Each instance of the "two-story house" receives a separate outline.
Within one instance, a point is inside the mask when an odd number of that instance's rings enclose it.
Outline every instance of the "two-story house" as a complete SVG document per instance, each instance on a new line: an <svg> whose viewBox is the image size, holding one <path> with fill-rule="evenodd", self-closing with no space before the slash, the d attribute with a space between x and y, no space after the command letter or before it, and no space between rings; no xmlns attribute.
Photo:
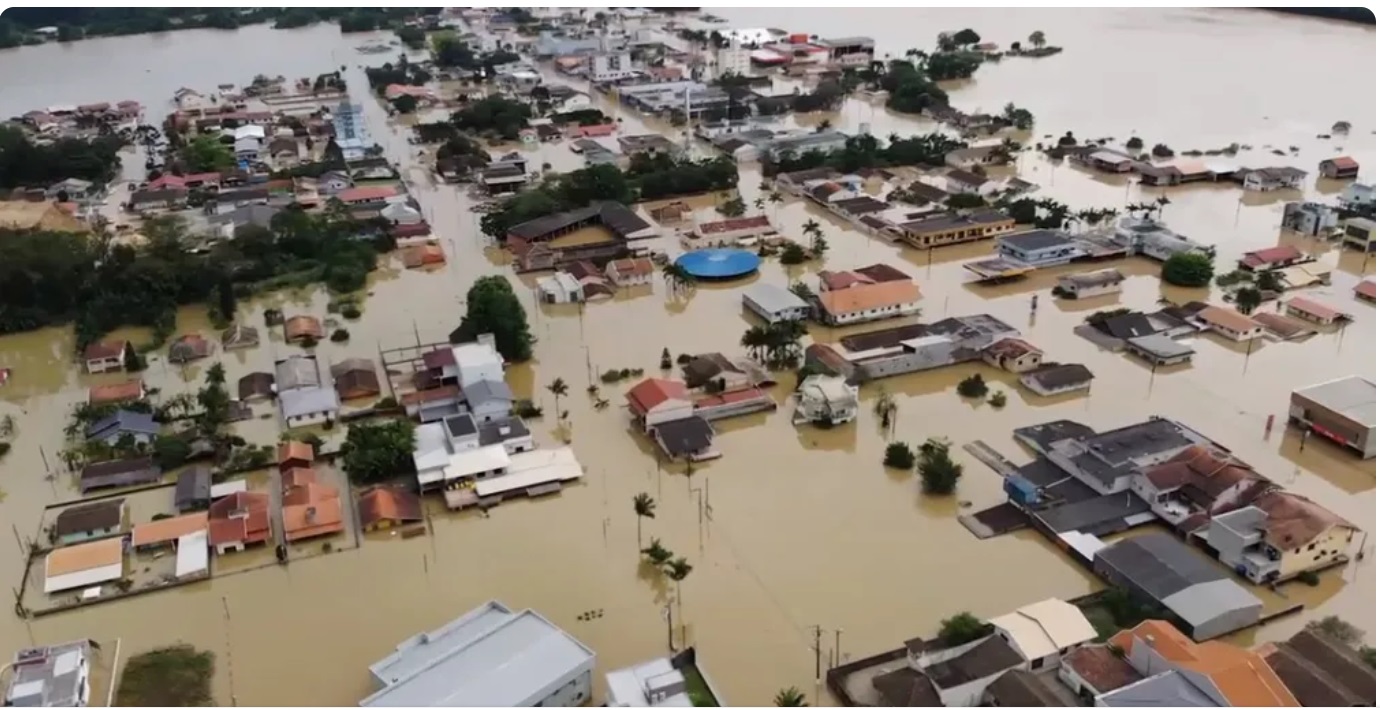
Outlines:
<svg viewBox="0 0 1380 710"><path fill-rule="evenodd" d="M1258 497L1248 506L1214 517L1208 527L1207 542L1222 562L1257 584L1283 581L1307 572L1329 567L1347 561L1358 528L1310 499L1284 491L1275 490Z"/></svg>

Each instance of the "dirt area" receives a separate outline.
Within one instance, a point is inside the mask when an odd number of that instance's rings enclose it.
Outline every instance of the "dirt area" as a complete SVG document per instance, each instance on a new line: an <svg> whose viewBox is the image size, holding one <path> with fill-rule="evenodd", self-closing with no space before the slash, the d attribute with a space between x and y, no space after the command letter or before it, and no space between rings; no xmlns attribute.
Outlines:
<svg viewBox="0 0 1380 710"><path fill-rule="evenodd" d="M599 244L613 241L614 237L608 229L598 226L590 226L561 236L551 240L549 244L554 249L558 249Z"/></svg>

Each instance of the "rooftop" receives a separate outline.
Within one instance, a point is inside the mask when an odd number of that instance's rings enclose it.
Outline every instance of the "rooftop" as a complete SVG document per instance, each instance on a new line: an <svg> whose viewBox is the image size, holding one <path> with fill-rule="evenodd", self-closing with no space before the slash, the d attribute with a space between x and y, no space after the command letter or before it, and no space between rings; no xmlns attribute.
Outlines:
<svg viewBox="0 0 1380 710"><path fill-rule="evenodd" d="M776 285L763 282L758 282L751 285L744 291L743 298L751 301L769 313L775 313L797 309L806 309L809 305L794 293L787 289Z"/></svg>
<svg viewBox="0 0 1380 710"><path fill-rule="evenodd" d="M521 223L509 229L507 234L528 240L538 240L550 237L555 233L589 222L597 222L618 236L625 238L634 233L649 229L650 225L627 206L613 202L601 202L579 209L538 218Z"/></svg>
<svg viewBox="0 0 1380 710"><path fill-rule="evenodd" d="M1227 701L1228 706L1278 707L1299 705L1286 686L1258 653L1235 645L1219 641L1195 643L1170 623L1162 620L1150 620L1116 634L1111 640L1111 644L1129 653L1136 642L1146 645L1171 664L1177 670L1206 678Z"/></svg>
<svg viewBox="0 0 1380 710"><path fill-rule="evenodd" d="M1271 653L1265 654L1267 662L1302 705L1314 707L1376 706L1376 671L1354 650L1323 634L1306 629L1296 634L1287 641L1276 645Z"/></svg>
<svg viewBox="0 0 1380 710"><path fill-rule="evenodd" d="M1143 676L1122 658L1113 653L1109 647L1104 645L1091 645L1076 649L1066 657L1065 662L1085 682L1092 686L1099 693L1106 693L1140 680Z"/></svg>
<svg viewBox="0 0 1380 710"><path fill-rule="evenodd" d="M591 650L531 609L516 613L493 600L441 628L406 639L395 652L369 667L381 689L360 701L361 706L439 707L514 707L535 703L535 696L546 687L593 663L595 656Z"/></svg>
<svg viewBox="0 0 1380 710"><path fill-rule="evenodd" d="M1074 241L1070 236L1058 231L1041 229L1034 231L1000 237L999 243L1010 246L1022 251L1033 251L1073 245Z"/></svg>
<svg viewBox="0 0 1380 710"><path fill-rule="evenodd" d="M824 310L830 314L839 315L914 303L921 298L920 288L911 281L893 281L883 283L861 284L850 288L824 291L819 296L820 302Z"/></svg>
<svg viewBox="0 0 1380 710"><path fill-rule="evenodd" d="M1078 607L1061 600L1052 598L1021 607L1013 612L991 619L992 625L1006 632L1016 650L1029 660L1052 655L1063 649L1080 645L1096 638L1097 633Z"/></svg>
<svg viewBox="0 0 1380 710"><path fill-rule="evenodd" d="M1360 376L1352 375L1295 390L1294 394L1317 404L1360 425L1374 428L1376 419L1375 383Z"/></svg>
<svg viewBox="0 0 1380 710"><path fill-rule="evenodd" d="M121 498L82 505L72 506L63 509L57 516L54 523L54 530L58 536L119 527L123 520L124 502Z"/></svg>
<svg viewBox="0 0 1380 710"><path fill-rule="evenodd" d="M91 643L84 640L43 647L25 648L16 653L11 665L11 675L5 694L4 705L22 707L75 707L87 705L91 698L83 697L88 689L87 675L80 671L89 664Z"/></svg>
<svg viewBox="0 0 1380 710"><path fill-rule="evenodd" d="M1001 636L993 635L961 654L948 660L928 666L924 671L941 690L954 688L979 679L985 678L1020 665L1024 659Z"/></svg>

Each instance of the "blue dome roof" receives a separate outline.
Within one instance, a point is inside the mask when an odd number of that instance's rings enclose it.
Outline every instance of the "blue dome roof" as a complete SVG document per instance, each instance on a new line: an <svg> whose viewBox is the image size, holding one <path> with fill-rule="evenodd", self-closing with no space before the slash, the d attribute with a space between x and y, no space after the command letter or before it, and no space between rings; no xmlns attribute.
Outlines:
<svg viewBox="0 0 1380 710"><path fill-rule="evenodd" d="M749 250L726 248L698 250L684 254L676 260L676 264L682 267L692 276L703 279L718 279L733 278L753 273L760 267L761 258Z"/></svg>

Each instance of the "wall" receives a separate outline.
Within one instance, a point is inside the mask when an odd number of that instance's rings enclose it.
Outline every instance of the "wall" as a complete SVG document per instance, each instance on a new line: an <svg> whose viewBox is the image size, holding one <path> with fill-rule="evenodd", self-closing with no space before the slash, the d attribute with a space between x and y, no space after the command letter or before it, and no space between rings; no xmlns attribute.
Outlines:
<svg viewBox="0 0 1380 710"><path fill-rule="evenodd" d="M1065 661L1060 663L1058 670L1058 676L1062 682L1076 693L1085 698L1093 697L1099 694L1098 690L1085 682Z"/></svg>
<svg viewBox="0 0 1380 710"><path fill-rule="evenodd" d="M1286 551L1280 562L1280 577L1286 579L1307 570L1329 564L1347 552L1351 545L1352 532L1344 527L1334 526L1308 546L1300 547L1296 555L1293 550Z"/></svg>
<svg viewBox="0 0 1380 710"><path fill-rule="evenodd" d="M578 707L586 704L592 696L591 683L593 659L592 659L574 674L566 676L551 687L546 688L529 699L523 706L542 707Z"/></svg>
<svg viewBox="0 0 1380 710"><path fill-rule="evenodd" d="M673 421L687 418L694 415L694 404L688 400L682 401L666 401L647 414L646 423L649 426L665 422Z"/></svg>
<svg viewBox="0 0 1380 710"><path fill-rule="evenodd" d="M957 345L951 341L933 343L913 351L907 351L899 355L856 364L859 369L867 380L915 372L954 364L954 353Z"/></svg>

